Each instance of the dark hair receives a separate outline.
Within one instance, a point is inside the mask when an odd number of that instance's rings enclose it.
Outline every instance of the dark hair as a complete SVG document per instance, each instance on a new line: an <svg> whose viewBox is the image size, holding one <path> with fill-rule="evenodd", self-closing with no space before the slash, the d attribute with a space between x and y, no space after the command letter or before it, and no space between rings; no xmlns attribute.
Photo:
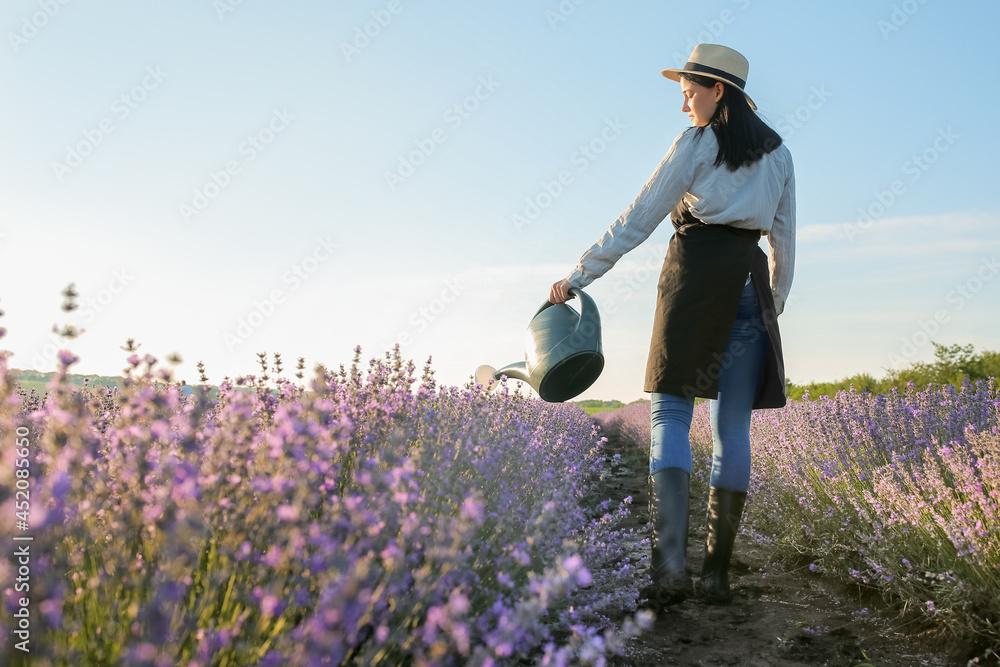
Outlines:
<svg viewBox="0 0 1000 667"><path fill-rule="evenodd" d="M713 130L719 145L715 166L725 164L730 171L735 171L742 166L750 166L781 145L782 141L781 137L759 117L749 105L744 94L733 86L713 78L684 72L678 75L697 85L711 88L717 83L723 83L724 92L713 115L708 124ZM699 135L705 130L703 125L696 130Z"/></svg>

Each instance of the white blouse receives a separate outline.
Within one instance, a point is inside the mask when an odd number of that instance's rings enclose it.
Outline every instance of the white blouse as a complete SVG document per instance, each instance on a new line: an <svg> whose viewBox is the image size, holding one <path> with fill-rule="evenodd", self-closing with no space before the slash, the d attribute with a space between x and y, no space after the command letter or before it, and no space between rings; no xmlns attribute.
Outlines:
<svg viewBox="0 0 1000 667"><path fill-rule="evenodd" d="M718 146L714 132L708 126L699 136L694 126L679 134L665 156L630 206L616 219L596 243L581 256L578 267L566 277L573 287L583 288L606 273L621 257L644 241L684 197L694 216L709 224L729 224L735 227L762 230L768 239L771 288L777 314L782 312L792 283L795 246L795 202L793 165L791 155L784 143L749 167L741 167L732 173L724 164L714 167Z"/></svg>

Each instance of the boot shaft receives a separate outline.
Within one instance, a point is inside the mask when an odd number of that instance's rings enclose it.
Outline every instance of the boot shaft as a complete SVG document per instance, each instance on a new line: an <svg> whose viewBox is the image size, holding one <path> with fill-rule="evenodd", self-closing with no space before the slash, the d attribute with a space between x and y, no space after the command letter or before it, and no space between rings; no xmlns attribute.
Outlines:
<svg viewBox="0 0 1000 667"><path fill-rule="evenodd" d="M727 551L731 555L732 547L741 522L747 493L710 486L707 514L707 548L709 553Z"/></svg>
<svg viewBox="0 0 1000 667"><path fill-rule="evenodd" d="M686 563L686 550L688 538L689 492L690 474L682 468L666 468L657 471L650 476L650 518L653 528L651 540L652 574L654 581L661 579L676 579L685 577Z"/></svg>
<svg viewBox="0 0 1000 667"><path fill-rule="evenodd" d="M731 598L728 573L735 540L742 517L747 493L712 487L710 487L707 520L707 531L705 555L701 579L701 588L707 598L712 601L725 602Z"/></svg>

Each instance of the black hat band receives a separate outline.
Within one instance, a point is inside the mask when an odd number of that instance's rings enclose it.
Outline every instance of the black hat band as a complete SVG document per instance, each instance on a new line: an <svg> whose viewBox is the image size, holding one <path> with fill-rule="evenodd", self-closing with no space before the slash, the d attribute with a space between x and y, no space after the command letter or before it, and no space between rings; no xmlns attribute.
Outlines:
<svg viewBox="0 0 1000 667"><path fill-rule="evenodd" d="M738 86L742 91L746 85L745 80L723 70L704 65L690 61L684 65L684 70L690 72L708 74L720 77L733 84Z"/></svg>

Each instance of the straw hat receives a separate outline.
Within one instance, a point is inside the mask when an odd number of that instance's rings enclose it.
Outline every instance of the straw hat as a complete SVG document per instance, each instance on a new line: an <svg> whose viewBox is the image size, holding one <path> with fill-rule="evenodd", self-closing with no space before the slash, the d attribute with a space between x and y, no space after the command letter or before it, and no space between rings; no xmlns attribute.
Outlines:
<svg viewBox="0 0 1000 667"><path fill-rule="evenodd" d="M679 82L679 73L686 73L696 74L724 82L737 88L743 93L752 109L756 110L756 106L750 97L744 90L749 68L748 60L737 51L725 46L713 44L697 44L692 52L685 66L681 69L665 69L660 72L664 77Z"/></svg>

